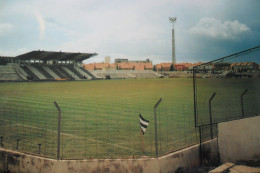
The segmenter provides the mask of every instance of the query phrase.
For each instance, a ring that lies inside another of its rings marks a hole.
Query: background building
[[[110,64],[111,60],[110,56],[106,56],[105,59],[105,63],[106,63]]]
[[[121,59],[115,59],[114,63],[151,63],[153,62],[149,59],[143,60],[135,60]]]

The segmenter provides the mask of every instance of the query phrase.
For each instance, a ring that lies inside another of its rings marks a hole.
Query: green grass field
[[[193,90],[192,79],[130,79],[126,80],[107,80],[67,82],[33,82],[11,83],[0,83],[0,136],[3,136],[3,142],[6,148],[16,149],[16,139],[19,138],[19,150],[34,153],[38,153],[38,144],[41,144],[41,150],[40,154],[55,158],[57,151],[57,111],[53,104],[54,100],[58,103],[62,111],[61,140],[61,157],[65,159],[68,158],[107,158],[151,156],[155,156],[154,139],[154,116],[153,108],[156,102],[161,98],[163,99],[158,109],[158,135],[159,153],[162,154],[188,146],[198,142],[198,135],[194,125],[193,100]],[[197,79],[198,105],[200,116],[208,115],[207,101],[213,92],[217,92],[214,110],[215,119],[220,114],[219,109],[224,113],[223,104],[227,110],[231,110],[239,111],[239,102],[234,101],[245,88],[249,88],[249,94],[248,98],[258,94],[259,79],[245,79],[241,80],[233,79]],[[150,120],[150,124],[144,136],[144,151],[142,151],[142,146],[139,125],[139,112],[147,119]],[[208,120],[204,118],[202,122]]]

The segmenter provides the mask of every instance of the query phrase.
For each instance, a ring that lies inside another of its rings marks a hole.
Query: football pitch
[[[115,80],[77,81],[51,82],[30,82],[0,83],[0,136],[3,136],[3,143],[5,148],[13,149],[17,149],[25,152],[39,154],[51,157],[56,158],[57,154],[57,117],[58,113],[53,103],[55,100],[61,108],[62,115],[61,126],[61,157],[64,159],[81,158],[115,158],[149,156],[155,156],[154,123],[154,106],[161,97],[162,101],[158,108],[157,114],[158,118],[158,137],[159,155],[172,151],[194,144],[198,142],[198,133],[194,126],[193,93],[193,84],[192,79],[185,78],[173,79],[166,79],[137,79]],[[220,114],[232,109],[232,113],[240,114],[240,103],[238,98],[245,88],[249,90],[248,99],[252,99],[254,96],[259,94],[259,79],[197,79],[197,94],[199,112],[201,116],[208,115],[208,100],[215,91],[216,93],[215,106],[213,110],[216,120],[218,120]],[[139,114],[150,121],[149,125],[146,132],[143,137],[143,148],[141,137],[139,121]],[[245,112],[254,108],[250,103],[251,107],[246,107]],[[259,99],[253,101],[253,103],[258,103]],[[208,121],[206,117],[205,122]]]

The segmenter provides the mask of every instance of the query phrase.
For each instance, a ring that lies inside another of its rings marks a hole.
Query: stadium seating
[[[50,79],[54,79],[54,77],[49,74],[43,67],[38,65],[34,65],[35,68],[40,72],[47,78]]]
[[[21,66],[21,67],[28,75],[28,79],[31,80],[39,80],[39,78],[26,66]]]
[[[81,79],[85,79],[83,75],[76,70],[73,66],[68,66],[67,68],[70,70]]]
[[[94,75],[87,71],[87,72],[78,67],[69,66],[67,65],[51,66],[35,64],[33,65],[23,65],[15,64],[17,65],[16,69],[21,69],[16,71],[18,72],[19,71],[24,72],[19,75],[21,75],[20,78],[24,77],[24,80],[30,79],[31,80],[49,80],[58,79],[56,80],[63,79],[77,80],[92,79],[97,77]]]
[[[79,67],[80,69],[89,75],[92,79],[96,79],[96,76],[95,76],[83,67]]]
[[[80,73],[85,79],[92,79],[91,76],[90,76],[80,68],[76,66],[74,66],[74,69]]]
[[[15,70],[15,68],[11,65],[4,65],[2,66],[1,64],[0,69],[0,81],[18,81],[22,80]]]
[[[23,80],[27,80],[28,74],[18,65],[20,64],[15,64],[17,63],[13,64],[14,66],[14,68],[19,77]]]
[[[57,66],[56,69],[62,73],[65,77],[65,78],[70,79],[76,79],[72,76],[60,66]]]
[[[73,72],[67,67],[69,66],[62,66],[61,68],[65,71],[76,80],[80,80],[82,78],[79,77]]]
[[[48,66],[43,66],[43,69],[47,72],[52,76],[53,76],[54,79],[61,79],[58,75],[51,70]]]
[[[27,68],[31,70],[29,71],[31,71],[41,80],[43,80],[47,78],[39,71],[33,66],[31,65],[27,65]]]
[[[100,70],[91,71],[91,72],[87,70],[83,67],[74,66],[70,65],[57,65],[29,64],[25,65],[16,63],[11,64],[2,66],[0,72],[0,80],[8,80],[12,81],[14,80],[18,81],[27,80],[38,80],[36,81],[43,80],[43,81],[50,80],[75,80],[98,79],[105,79],[108,74],[111,79],[117,79],[138,78],[157,78],[161,75],[157,73],[150,70],[139,71],[135,70],[108,70],[104,71]]]
[[[48,67],[57,75],[58,75],[60,79],[65,79],[66,77],[59,71],[57,71],[59,70],[55,68],[57,67],[52,66]]]

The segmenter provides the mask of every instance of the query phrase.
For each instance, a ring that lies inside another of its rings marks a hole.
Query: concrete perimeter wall
[[[195,145],[176,152],[157,158],[159,159],[153,158],[131,159],[103,159],[81,160],[63,160],[57,161],[57,160],[40,157],[21,153],[3,149],[0,149],[0,171],[13,172],[28,172],[55,173],[60,172],[64,173],[75,172],[82,173],[80,172],[101,173],[103,172],[108,173],[112,172],[133,173],[147,173],[174,172],[178,169],[182,167],[184,168],[185,172],[196,172],[200,162],[199,157],[199,145]],[[216,140],[212,140],[205,143],[204,147],[209,148],[207,149],[215,148],[216,144]],[[214,155],[210,154],[213,159],[217,157]],[[212,153],[216,153],[213,150]]]
[[[235,163],[240,160],[259,160],[260,158],[260,116],[256,116],[258,117],[247,118],[239,120],[231,121],[229,122],[219,123],[218,128],[219,133],[218,135],[219,139],[218,141],[219,145],[220,157],[222,163],[227,162],[231,162]]]

